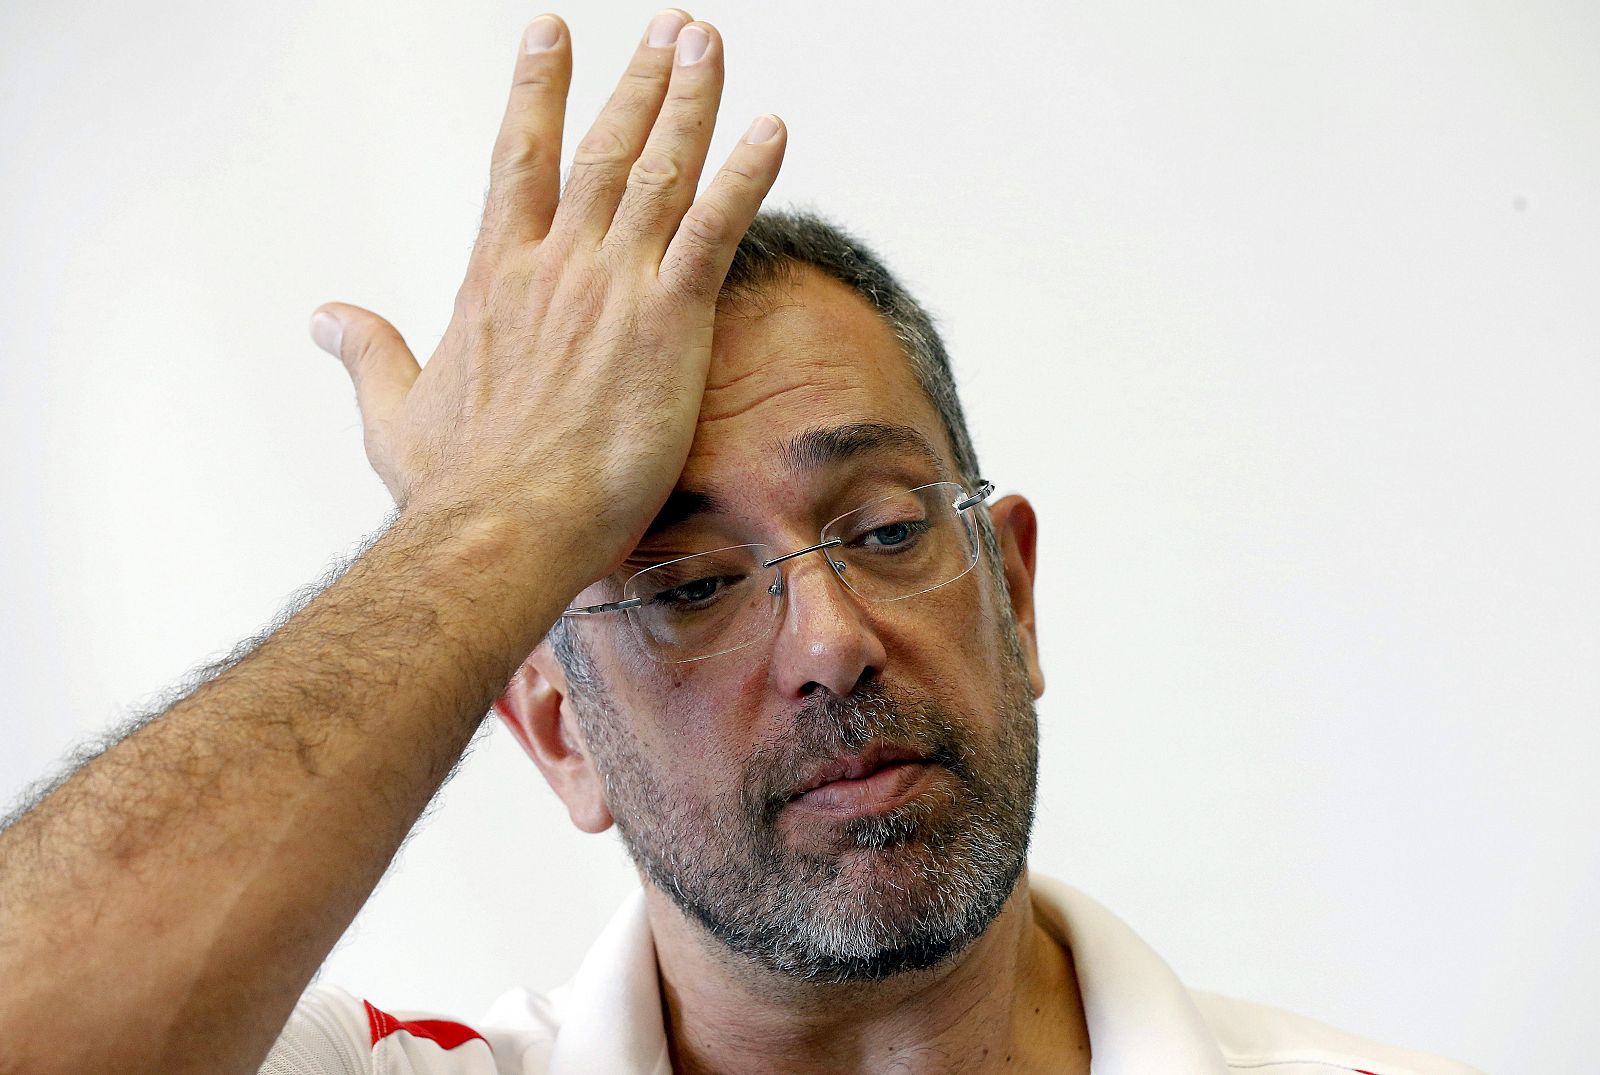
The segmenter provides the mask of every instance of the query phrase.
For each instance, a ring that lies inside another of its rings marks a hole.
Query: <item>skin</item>
[[[0,831],[0,1072],[255,1072],[310,978],[363,903],[500,694],[581,828],[600,830],[612,822],[548,656],[526,658],[582,588],[621,569],[681,476],[752,475],[753,421],[807,405],[859,413],[873,369],[813,356],[817,385],[786,382],[765,402],[753,386],[794,367],[772,360],[743,380],[710,371],[714,344],[738,354],[738,327],[717,318],[716,297],[736,245],[777,175],[786,142],[781,120],[758,122],[697,194],[723,82],[722,45],[716,30],[673,8],[652,21],[608,105],[576,148],[564,189],[559,170],[572,51],[564,23],[544,16],[519,45],[509,103],[494,149],[485,218],[449,326],[424,368],[385,319],[350,305],[330,302],[313,316],[312,336],[347,367],[355,386],[368,457],[397,500],[395,520],[325,591],[182,698],[62,779]],[[834,1029],[847,1065],[872,1067],[885,1048],[902,1060],[943,1071],[1087,1055],[1067,954],[1041,942],[1022,887],[988,933],[955,964],[887,988],[860,1013],[877,1021],[840,1026],[815,997],[784,997],[767,1006],[655,899],[674,1048],[684,1070],[750,1070],[753,1026],[820,1057]],[[799,566],[788,645],[760,676],[748,671],[694,688],[727,709],[719,727],[742,749],[767,702],[817,683],[832,691],[869,666],[931,677],[935,660],[908,653],[927,631],[887,617],[867,622],[821,591],[814,567]],[[1013,603],[1032,647],[1031,596],[1033,519],[1023,501],[995,505]],[[744,510],[775,503],[775,490],[754,483]],[[805,529],[779,511],[786,533]]]
[[[937,697],[978,738],[1000,732],[998,705],[1008,670],[1021,677],[1030,699],[1043,691],[1034,626],[1035,516],[1025,499],[1011,495],[991,509],[1002,558],[1003,589],[982,567],[943,589],[897,604],[866,604],[845,588],[817,556],[793,562],[785,616],[770,639],[703,663],[662,664],[640,651],[622,617],[582,622],[585,638],[611,699],[670,802],[704,804],[728,796],[755,750],[789,730],[800,707],[821,690],[843,697],[874,680],[910,697]],[[1037,925],[1024,879],[981,939],[943,964],[883,981],[839,985],[797,982],[732,954],[644,877],[677,1071],[1087,1071],[1087,1036],[1069,954]],[[946,468],[955,468],[938,416],[916,383],[893,333],[860,297],[841,284],[807,270],[757,316],[725,315],[717,320],[707,390],[679,488],[710,493],[728,502],[728,513],[698,517],[653,536],[631,555],[617,577],[677,555],[757,539],[784,550],[813,544],[822,523],[862,500],[860,481],[888,474],[905,485],[939,478],[900,450],[883,450],[817,470],[784,465],[781,444],[798,431],[874,422],[909,425],[936,447]],[[547,646],[539,648],[496,708],[585,832],[603,831],[615,821],[603,760],[585,739],[582,706]],[[791,808],[778,821],[788,845],[816,854],[836,851],[831,820]],[[863,879],[888,877],[894,867],[880,850],[856,848],[841,853]],[[1023,664],[1014,670],[998,625],[1001,602],[1008,604]],[[606,600],[609,588],[599,584],[578,597],[579,604]]]
[[[369,459],[396,497],[396,519],[337,581],[205,683],[65,777],[0,831],[0,1073],[255,1073],[312,975],[343,933],[508,680],[577,591],[615,568],[638,541],[683,468],[701,404],[718,290],[738,242],[776,176],[786,142],[781,120],[758,123],[697,195],[722,83],[722,47],[715,29],[672,9],[645,33],[613,97],[576,149],[564,191],[559,166],[572,51],[564,23],[546,16],[518,46],[509,104],[494,150],[485,218],[448,328],[424,370],[388,321],[351,305],[328,303],[313,316],[312,336],[347,367],[355,386]]]

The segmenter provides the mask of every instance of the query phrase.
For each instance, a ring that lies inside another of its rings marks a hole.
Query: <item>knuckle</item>
[[[703,107],[712,97],[711,86],[697,80],[682,80],[675,81],[664,103],[662,111],[664,115],[678,117],[689,127],[698,127],[704,122]]]
[[[590,131],[574,150],[573,162],[574,168],[599,168],[614,167],[629,156],[629,147],[616,131],[603,126]]]
[[[491,181],[519,181],[544,170],[548,164],[549,150],[542,141],[526,135],[519,134],[502,140],[494,149],[491,165]]]
[[[722,165],[718,177],[718,182],[739,192],[747,190],[755,186],[760,180],[758,173],[746,162],[735,160]]]
[[[357,340],[352,357],[352,363],[358,370],[365,371],[371,368],[381,359],[382,345],[388,342],[381,333],[370,331]]]
[[[657,189],[673,187],[679,182],[682,174],[677,162],[669,155],[660,151],[647,149],[632,166],[629,175],[629,184],[646,189]]]
[[[703,248],[719,246],[728,241],[734,225],[729,215],[722,207],[712,204],[704,204],[695,206],[685,217],[680,227],[687,239]]]
[[[641,97],[658,98],[668,80],[668,74],[654,68],[634,65],[626,69],[613,96],[613,102],[619,104],[626,100]]]
[[[541,96],[551,91],[564,88],[565,81],[551,66],[540,64],[525,65],[520,66],[514,78],[512,89],[513,95],[531,94]]]

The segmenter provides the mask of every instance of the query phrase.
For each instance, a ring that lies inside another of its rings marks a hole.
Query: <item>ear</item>
[[[501,720],[536,765],[567,808],[575,826],[586,833],[600,833],[614,824],[604,793],[604,782],[591,759],[577,723],[563,670],[547,644],[543,641],[521,666],[493,706]]]
[[[1037,518],[1031,504],[1022,496],[1010,494],[991,506],[990,513],[1002,558],[1002,564],[1021,647],[1035,699],[1043,694],[1044,680],[1038,654],[1034,597],[1033,593],[1036,563]]]

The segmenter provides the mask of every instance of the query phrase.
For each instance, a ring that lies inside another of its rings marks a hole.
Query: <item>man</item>
[[[700,196],[695,196],[723,79],[717,32],[673,9],[652,20],[621,84],[557,184],[570,43],[559,19],[535,20],[520,51],[481,233],[447,333],[424,369],[380,318],[340,304],[318,311],[312,332],[352,373],[372,463],[396,497],[396,520],[324,593],[186,697],[61,782],[0,836],[1,1072],[240,1072],[1089,1072],[1459,1073],[1460,1064],[1360,1041],[1292,1015],[1187,991],[1126,927],[1078,892],[1025,872],[1036,765],[1035,699],[1044,689],[1033,632],[1034,512],[1020,496],[988,502],[938,340],[925,316],[868,252],[819,220],[756,214],[784,155],[782,122],[760,116]],[[311,979],[492,703],[585,832],[617,826],[644,880],[567,989],[549,998],[512,993],[482,1025],[391,1015]]]

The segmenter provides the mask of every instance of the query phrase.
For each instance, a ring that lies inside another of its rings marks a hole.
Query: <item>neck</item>
[[[937,1073],[1005,1071],[1088,1072],[1089,1043],[1071,955],[1036,919],[1025,875],[988,930],[965,950],[936,967],[874,982],[827,984],[798,982],[758,967],[731,953],[681,914],[663,894],[647,884],[647,902],[662,980],[664,1016],[675,1071],[683,1075],[711,1075],[758,1070],[776,1075],[814,1071]]]

